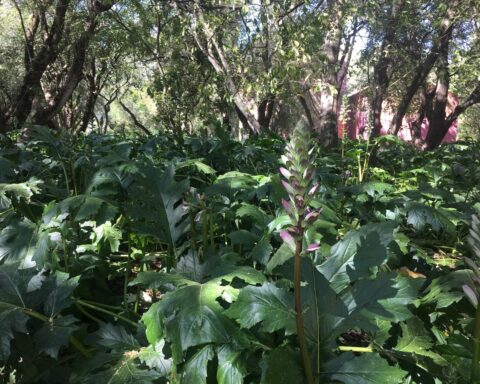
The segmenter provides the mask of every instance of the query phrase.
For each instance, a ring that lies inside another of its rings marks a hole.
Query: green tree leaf
[[[185,365],[183,372],[181,383],[184,384],[207,384],[207,366],[209,361],[213,359],[214,355],[214,348],[210,345],[206,345],[192,356]]]
[[[188,180],[184,180],[180,182],[176,182],[174,178],[174,168],[171,164],[163,173],[157,168],[151,166],[142,168],[141,172],[137,178],[138,185],[130,189],[129,192],[135,201],[127,210],[129,215],[138,222],[133,225],[139,232],[156,237],[159,241],[168,245],[172,254],[176,259],[176,249],[177,243],[187,228],[186,212],[181,204],[184,194],[188,189]]]
[[[165,344],[165,340],[161,340],[156,343],[140,350],[139,357],[140,361],[150,368],[150,369],[154,369],[159,372],[162,376],[166,376],[170,371],[172,367],[173,362],[171,358],[166,358],[165,354],[163,353],[163,349]]]
[[[34,194],[38,194],[40,191],[40,186],[43,182],[33,177],[27,181],[22,183],[16,183],[8,184],[0,183],[0,211],[9,208],[11,205],[11,199],[14,199],[19,202],[22,198],[25,202],[30,203],[31,198]]]
[[[216,299],[222,295],[225,290],[216,284],[210,284],[196,284],[182,287],[173,292],[167,293],[160,303],[159,310],[163,318],[165,335],[172,343],[172,350],[173,356],[176,362],[181,361],[182,353],[186,351],[189,347],[207,343],[213,343],[224,344],[229,342],[234,334],[234,326],[229,319],[224,316],[223,309]]]
[[[44,352],[52,358],[57,359],[60,348],[68,345],[70,336],[78,327],[73,324],[78,320],[71,315],[67,315],[67,316],[54,319],[45,324],[34,334],[33,338],[35,345],[39,350]]]
[[[396,366],[389,365],[387,361],[374,353],[365,353],[358,357],[349,352],[343,353],[338,357],[328,362],[322,375],[327,375],[330,380],[336,380],[345,384],[401,384],[407,373]]]
[[[37,226],[28,219],[18,220],[20,219],[14,219],[5,227],[0,230],[0,261],[12,263],[13,262],[25,260],[27,261],[33,257],[35,250],[35,246],[37,239]]]
[[[448,362],[438,354],[432,351],[433,343],[431,337],[425,329],[422,321],[414,317],[400,324],[402,331],[402,335],[394,349],[395,351],[422,356],[432,359],[435,363],[443,366],[447,366]],[[424,363],[418,359],[415,359],[416,364],[426,369]]]
[[[224,344],[238,337],[238,330],[234,323],[224,315],[224,309],[216,299],[223,297],[228,301],[237,296],[237,290],[231,286],[223,285],[222,281],[231,281],[235,277],[251,279],[253,275],[249,271],[245,275],[240,269],[237,274],[234,270],[231,274],[214,278],[207,282],[202,284],[177,276],[176,279],[179,283],[177,289],[171,292],[167,292],[159,303],[153,305],[143,318],[147,326],[147,337],[151,343],[156,342],[155,338],[164,336],[168,341],[172,342],[172,350],[175,361],[179,362],[183,353],[190,347],[207,343],[215,343]],[[157,273],[157,282],[150,272],[147,278],[150,286],[161,286],[167,282],[173,283],[168,274]],[[136,282],[142,281],[142,274]]]
[[[143,313],[142,320],[146,327],[146,335],[147,339],[150,344],[155,344],[160,341],[163,335],[163,330],[162,323],[160,320],[160,316],[162,315],[160,311],[160,302],[154,302],[150,307],[147,312]]]
[[[267,264],[271,254],[273,250],[273,248],[268,238],[262,238],[253,248],[250,254],[253,260],[254,260],[264,265],[266,265]]]
[[[429,226],[436,232],[444,231],[449,234],[455,234],[455,225],[451,222],[449,218],[441,209],[433,208],[424,204],[416,202],[408,202],[405,206],[407,213],[407,223],[411,225],[416,229],[420,231],[424,230]]]
[[[281,288],[277,288],[273,283],[266,283],[259,287],[251,286],[243,288],[234,304],[225,312],[228,316],[236,320],[242,328],[250,328],[261,322],[260,330],[266,332],[273,332],[281,329],[285,329],[287,334],[296,333],[294,304],[292,294]]]
[[[236,349],[229,345],[223,345],[217,349],[218,366],[217,373],[217,382],[220,384],[233,384],[242,383],[244,378],[247,373],[247,360],[244,352]]]
[[[302,364],[299,357],[299,353],[292,350],[291,348],[283,346],[277,348],[265,355],[261,362],[262,372],[261,384],[281,384],[304,383],[305,379]]]
[[[114,225],[112,225],[110,221],[106,221],[106,222],[98,226],[94,229],[95,233],[95,240],[94,245],[104,244],[108,244],[110,252],[118,252],[120,246],[120,242],[122,238],[122,232],[119,228]]]
[[[382,319],[397,322],[405,320],[413,316],[411,312],[408,308],[408,304],[413,304],[418,295],[418,291],[423,283],[422,279],[414,279],[403,277],[394,273],[388,273],[386,274],[379,274],[375,279],[371,280],[367,279],[356,282],[353,287],[341,295],[341,298],[347,307],[349,315],[341,325],[341,329],[346,330],[350,328],[359,327],[365,330],[376,331],[377,328],[373,319]]]
[[[81,377],[74,381],[75,384],[93,384],[97,383],[114,384],[152,384],[163,375],[153,370],[144,369],[139,367],[136,361],[139,356],[139,351],[129,351],[124,353],[115,364],[107,369],[95,374]]]
[[[335,339],[338,334],[335,330],[348,315],[347,308],[338,295],[331,287],[329,283],[326,279],[318,270],[310,258],[304,257],[302,260],[302,279],[305,283],[302,287],[302,305],[304,313],[304,320],[306,337],[312,351],[315,351],[316,356],[323,355],[321,349],[331,349],[336,347],[336,343]],[[314,356],[314,362],[318,360]],[[321,367],[313,367],[318,370]]]
[[[275,268],[284,264],[289,260],[293,258],[294,254],[286,243],[283,243],[273,255],[266,265],[266,271],[268,272],[272,272]]]
[[[10,355],[10,343],[14,336],[14,332],[26,333],[27,331],[26,325],[28,318],[21,309],[0,301],[0,361],[5,362]]]
[[[59,314],[64,309],[69,307],[72,303],[70,296],[78,285],[79,276],[70,278],[68,274],[57,271],[54,275],[49,277],[42,285],[41,290],[44,300],[44,308],[45,314],[52,318]]]
[[[332,247],[331,251],[331,255],[328,260],[318,267],[320,271],[327,279],[335,291],[339,292],[346,287],[353,281],[361,277],[368,277],[370,270],[386,262],[388,257],[387,248],[394,240],[393,231],[396,225],[393,221],[379,224],[368,224],[357,230],[350,231],[343,239]]]
[[[465,269],[461,270],[456,270],[451,272],[446,275],[433,279],[426,289],[422,298],[418,300],[420,304],[426,304],[435,303],[435,307],[438,309],[445,308],[461,300],[465,296],[462,290],[462,286],[465,284],[473,284],[473,278],[475,275],[473,271],[469,269]]]
[[[126,331],[123,327],[114,325],[110,323],[106,323],[101,325],[98,331],[92,334],[91,338],[94,340],[95,344],[111,349],[118,350],[130,350],[139,349],[140,345],[134,336],[126,332]]]

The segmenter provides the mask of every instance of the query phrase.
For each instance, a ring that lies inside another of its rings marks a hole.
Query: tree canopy
[[[379,135],[382,128],[382,113],[387,103],[394,117],[385,129],[397,135],[405,116],[416,116],[419,121],[428,118],[431,128],[421,144],[429,148],[437,148],[454,121],[460,118],[463,136],[476,134],[470,122],[479,114],[480,88],[477,70],[479,46],[478,1],[460,0],[310,1],[263,0],[238,2],[128,0],[124,1],[53,1],[4,0],[1,4],[0,55],[0,133],[22,127],[26,124],[47,125],[51,128],[76,132],[126,129],[149,135],[153,132],[173,132],[180,138],[185,133],[213,131],[220,126],[240,137],[267,132],[286,133],[303,114],[326,147],[338,143],[338,120],[346,117],[349,106],[347,96],[361,91],[368,100],[368,123],[372,138]],[[449,93],[454,93],[461,100],[451,111],[446,108]]]
[[[480,384],[480,0],[0,0],[0,384],[19,384]]]

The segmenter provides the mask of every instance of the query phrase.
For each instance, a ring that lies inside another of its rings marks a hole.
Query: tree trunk
[[[88,84],[88,91],[89,91],[84,109],[84,111],[80,125],[78,129],[79,132],[85,132],[89,124],[94,117],[94,111],[96,102],[98,98],[98,93],[96,77],[96,61],[95,57],[93,57],[90,64],[90,73],[86,77]]]
[[[0,110],[0,134],[4,134],[7,133],[8,129],[7,121],[5,119],[6,114],[4,111]]]
[[[17,96],[12,104],[11,112],[2,118],[8,124],[9,120],[13,118],[16,120],[14,122],[17,126],[23,124],[31,112],[33,101],[40,87],[40,81],[48,65],[54,61],[58,54],[58,45],[62,37],[64,28],[65,17],[69,4],[70,0],[58,0],[56,4],[54,18],[50,30],[42,46],[36,55],[32,59],[27,62],[26,72],[23,78],[22,83],[17,93]]]
[[[431,96],[427,92],[425,85],[420,93],[420,104],[415,121],[411,125],[411,134],[413,142],[416,147],[422,147],[423,145],[421,130],[422,125],[425,118],[427,109],[429,104],[431,100]]]
[[[396,26],[401,2],[398,0],[393,0],[390,9],[389,14],[385,28],[385,35],[382,42],[380,50],[380,56],[374,68],[373,89],[373,96],[371,104],[372,124],[372,131],[371,136],[372,138],[380,136],[382,127],[381,121],[382,105],[388,90],[390,80],[390,76],[389,72],[391,67],[392,61],[391,51],[392,47],[395,42],[396,32]]]
[[[388,73],[391,61],[392,60],[386,55],[379,59],[374,69],[374,80],[373,78],[374,91],[371,104],[372,116],[372,128],[371,137],[375,138],[381,136],[382,125],[381,118],[383,102],[388,89],[390,78]],[[382,44],[382,50],[387,49]]]
[[[411,102],[418,90],[424,83],[427,77],[434,65],[438,57],[438,52],[432,51],[427,57],[424,62],[419,65],[415,70],[415,75],[406,91],[405,92],[397,108],[397,110],[390,124],[389,133],[397,135],[401,128],[403,120],[407,112]]]
[[[94,36],[97,23],[97,18],[100,13],[108,11],[113,6],[114,2],[112,1],[104,4],[96,0],[91,6],[90,15],[85,24],[84,31],[75,43],[73,48],[74,56],[65,81],[63,87],[59,90],[51,104],[37,112],[33,118],[36,124],[46,124],[56,115],[60,112],[70,98],[77,87],[83,76],[83,69],[88,49],[93,36]]]
[[[391,134],[397,135],[401,128],[403,119],[407,112],[411,102],[418,90],[424,83],[436,62],[440,54],[442,44],[452,28],[452,21],[454,14],[452,5],[444,17],[438,31],[438,36],[431,50],[423,62],[418,65],[414,72],[415,74],[410,83],[404,95],[397,108],[397,110],[391,122],[389,130]]]
[[[447,118],[447,122],[451,124],[463,113],[470,107],[476,104],[480,103],[480,80],[476,85],[474,89],[466,100],[462,103],[457,106],[453,112]]]
[[[70,4],[70,0],[55,0],[55,11],[53,15],[51,24],[49,27],[45,7],[49,5],[39,6],[30,21],[28,27],[23,25],[23,19],[21,19],[25,40],[24,54],[25,58],[25,74],[9,108],[5,110],[0,118],[0,130],[5,131],[14,126],[21,126],[31,114],[34,100],[41,94],[41,80],[49,65],[55,62],[58,56],[60,43],[64,35],[66,13]],[[32,120],[38,124],[50,124],[54,116],[58,114],[70,99],[73,93],[82,77],[82,70],[85,60],[86,53],[91,39],[95,32],[95,20],[97,15],[108,10],[113,6],[114,2],[110,1],[103,3],[95,0],[90,6],[88,18],[83,32],[72,48],[74,57],[68,72],[66,80],[61,88],[51,101],[47,101],[47,106],[37,111]],[[35,36],[40,25],[43,43],[38,50],[34,52],[34,42],[40,39]]]
[[[242,123],[247,130],[252,134],[257,134],[261,132],[262,128],[259,122],[252,112],[248,108],[241,94],[237,93],[234,97],[234,101],[236,110]]]
[[[446,120],[446,108],[448,101],[448,95],[450,79],[448,58],[449,48],[449,44],[452,34],[452,28],[449,28],[447,32],[442,38],[439,51],[437,75],[437,81],[433,106],[429,120],[429,128],[426,139],[426,145],[427,149],[432,149],[439,146],[452,123],[447,121]]]
[[[269,128],[272,115],[275,103],[275,98],[273,95],[269,95],[266,99],[262,101],[258,107],[258,121],[262,128],[267,129]]]
[[[123,110],[130,116],[133,121],[135,126],[139,127],[146,135],[151,137],[152,135],[152,133],[141,123],[140,122],[136,116],[123,102],[119,101],[119,103]]]
[[[207,40],[205,45],[201,42],[195,28],[192,30],[194,38],[199,48],[207,58],[216,72],[225,78],[225,87],[233,98],[236,111],[243,126],[247,128],[250,133],[256,134],[260,133],[263,128],[253,113],[249,110],[247,101],[243,94],[236,85],[231,74],[230,66],[226,59],[222,48],[215,37],[215,36],[209,25],[206,21],[203,14],[202,7],[198,0],[195,0],[195,5],[196,13],[199,23],[203,28],[203,32]],[[214,49],[212,52],[212,45]]]
[[[88,48],[92,37],[94,33],[96,23],[94,19],[88,21],[84,33],[79,38],[74,45],[74,56],[64,84],[55,96],[51,104],[35,113],[33,120],[36,124],[45,124],[60,112],[72,95],[83,76],[83,68],[85,61]]]
[[[346,85],[346,80],[355,44],[356,37],[360,28],[359,23],[357,19],[355,19],[353,25],[352,31],[350,36],[346,36],[345,45],[344,49],[341,56],[339,60],[339,71],[337,75],[337,117],[339,117],[341,112],[342,102],[342,97],[344,96]]]
[[[31,63],[34,57],[34,47],[35,37],[39,24],[40,18],[38,12],[37,12],[32,15],[29,25],[25,29],[25,44],[24,61],[25,69],[28,71],[30,68]]]
[[[451,126],[459,116],[463,113],[470,107],[476,104],[480,103],[480,82],[478,82],[474,89],[466,100],[455,108],[455,110],[442,121],[437,122],[437,126],[434,130],[431,123],[430,128],[426,140],[426,149],[434,149],[440,145]]]
[[[319,100],[318,106],[315,110],[318,114],[319,121],[318,124],[319,139],[322,144],[327,147],[335,147],[338,143],[338,96],[341,91],[342,79],[338,76],[341,71],[346,69],[341,66],[339,54],[342,40],[342,33],[344,24],[342,21],[343,15],[341,2],[329,2],[330,26],[325,37],[322,49],[325,55],[326,60],[325,71],[322,77],[323,82],[326,86],[320,93],[320,98],[311,98],[312,101]]]

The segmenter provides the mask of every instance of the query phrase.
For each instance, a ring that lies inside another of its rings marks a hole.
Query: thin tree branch
[[[145,133],[149,136],[152,136],[152,133],[138,120],[136,116],[123,102],[119,100],[119,103],[123,110],[130,116],[134,123],[134,125],[138,127]]]

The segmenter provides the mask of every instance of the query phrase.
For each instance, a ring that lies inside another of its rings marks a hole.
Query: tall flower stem
[[[318,190],[319,184],[314,182],[314,176],[315,172],[313,150],[310,146],[310,132],[305,122],[301,121],[296,127],[289,142],[286,146],[285,154],[281,158],[281,163],[285,166],[278,169],[283,177],[282,184],[289,198],[288,201],[282,198],[282,206],[289,216],[291,225],[287,229],[280,232],[280,237],[294,253],[294,293],[297,335],[301,354],[302,363],[307,384],[315,384],[315,380],[308,351],[304,325],[303,311],[301,297],[301,271],[303,252],[303,243],[305,231],[316,222],[321,211],[313,209],[309,206],[312,197]],[[306,246],[305,252],[311,252],[319,248],[318,242],[314,242]],[[318,355],[316,360],[321,361]]]
[[[479,371],[480,349],[480,304],[478,304],[476,310],[473,338],[471,370],[471,377],[470,384],[476,384],[480,382],[479,377]]]
[[[304,370],[308,384],[314,384],[314,379],[307,347],[305,335],[301,296],[301,265],[302,243],[302,239],[296,239],[296,246],[294,264],[294,294],[296,317],[296,324],[298,340],[299,343]]]

